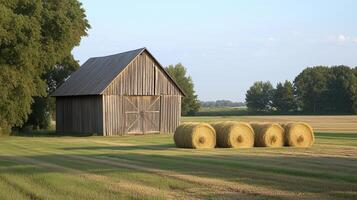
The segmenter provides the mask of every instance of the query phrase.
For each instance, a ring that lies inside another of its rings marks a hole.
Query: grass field
[[[295,115],[287,116],[276,116],[221,116],[217,117],[213,116],[203,117],[184,117],[181,121],[195,121],[202,122],[223,121],[227,121],[231,120],[235,121],[256,122],[291,122],[302,121],[311,124],[315,131],[322,132],[340,132],[345,133],[349,132],[353,133],[357,133],[357,115],[325,116],[293,116]]]
[[[315,146],[307,149],[289,148],[214,149],[208,150],[175,149],[171,135],[164,134],[158,135],[109,137],[0,137],[0,199],[154,199],[357,199],[357,130],[354,117],[341,116],[337,117],[319,117],[315,119],[307,117],[288,119],[276,117],[266,117],[222,118],[230,120],[234,119],[259,121],[280,120],[301,120],[314,122],[317,127]],[[211,121],[219,118],[184,118],[183,121]],[[325,124],[336,124],[325,129]]]

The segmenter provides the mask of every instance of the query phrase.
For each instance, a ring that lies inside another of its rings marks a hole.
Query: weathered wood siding
[[[160,132],[165,133],[173,133],[178,125],[180,124],[181,110],[181,96],[171,95],[164,95],[160,97],[162,98],[161,99],[160,108],[161,106],[160,113]]]
[[[103,95],[103,111],[104,131],[104,135],[121,135],[125,133],[125,113],[123,100],[124,96],[114,95]]]
[[[144,52],[131,62],[113,81],[103,92],[104,95],[160,95],[164,94],[171,95],[181,95],[180,91],[165,73],[158,66],[158,65],[151,56]]]
[[[148,53],[143,52],[124,69],[103,92],[104,135],[117,135],[126,134],[131,131],[136,132],[134,131],[140,132],[140,120],[136,121],[134,120],[139,117],[128,102],[128,98],[133,98],[137,97],[138,99],[145,98],[149,96],[160,96],[158,107],[158,114],[147,114],[146,119],[148,120],[143,125],[143,132],[153,132],[155,124],[157,123],[159,132],[173,133],[177,126],[179,125],[181,113],[181,93],[172,81],[159,66],[159,65]],[[144,105],[145,101],[140,101],[143,105],[135,105],[138,113],[142,111],[140,107]],[[150,128],[150,120],[153,122]],[[127,114],[130,112],[135,112],[131,114]]]
[[[56,97],[56,131],[60,132],[87,133],[94,133],[103,134],[103,111],[102,96],[97,95],[95,96],[76,96],[60,97]]]
[[[136,108],[139,113],[144,105],[150,111],[160,111],[156,116],[156,113],[147,113],[146,119],[143,124],[143,133],[148,132],[155,132],[155,130],[164,133],[173,133],[180,122],[181,110],[181,96],[177,95],[160,95],[159,102],[149,101],[140,101],[142,105],[136,101],[133,106],[129,104],[127,99],[134,98],[145,98],[150,97],[155,100],[156,96],[130,96],[108,95],[103,95],[103,108],[104,114],[103,118],[104,124],[104,135],[119,135],[126,134],[131,131],[138,130],[137,133],[140,133],[140,125],[141,121],[139,120],[135,122],[135,118],[140,117],[134,112]],[[150,106],[151,103],[154,106]],[[130,115],[127,113],[130,112]],[[158,129],[155,127],[158,126]]]

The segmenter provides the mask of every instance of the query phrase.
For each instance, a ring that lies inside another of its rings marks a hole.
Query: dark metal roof
[[[156,60],[146,48],[142,48],[134,50],[125,52],[113,55],[108,56],[91,58],[84,63],[78,70],[71,74],[68,80],[67,80],[55,91],[50,96],[68,96],[91,95],[100,95],[107,87],[119,74],[124,69],[140,54],[144,51],[146,51]],[[181,92],[184,96],[184,93],[181,88],[177,85],[170,75],[163,69],[169,78],[172,82]],[[159,65],[162,69],[163,68],[160,63]]]

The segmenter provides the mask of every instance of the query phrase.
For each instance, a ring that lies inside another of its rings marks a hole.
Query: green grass
[[[28,134],[32,137],[24,136],[0,137],[0,199],[145,199],[326,199],[357,199],[357,132],[342,132],[330,131],[316,133],[316,142],[312,148],[260,148],[238,149],[209,149],[205,150],[179,149],[174,146],[172,136],[167,134],[155,135],[111,137],[101,137],[97,136],[83,137],[56,136],[53,132],[41,132],[38,138],[35,133]],[[228,118],[202,118],[184,118],[183,120],[197,121],[224,120]],[[336,124],[343,122],[344,126],[353,120],[334,118]],[[251,120],[253,118],[231,117],[227,120]],[[313,122],[318,124],[327,120],[318,118]],[[339,125],[331,126],[339,129]]]

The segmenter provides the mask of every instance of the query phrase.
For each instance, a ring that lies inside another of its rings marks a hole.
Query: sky
[[[180,63],[185,66],[195,85],[195,89],[199,99],[204,101],[226,99],[234,101],[244,101],[246,91],[256,81],[270,81],[274,86],[278,81],[292,80],[306,67],[318,65],[347,65],[352,67],[357,66],[357,1],[338,0],[334,1],[324,0],[251,0],[247,1],[231,0],[171,0],[133,1],[111,0],[100,1],[88,0],[81,0],[91,27],[89,33],[73,51],[74,56],[81,64],[91,57],[104,56],[144,47],[147,47],[163,66]]]

